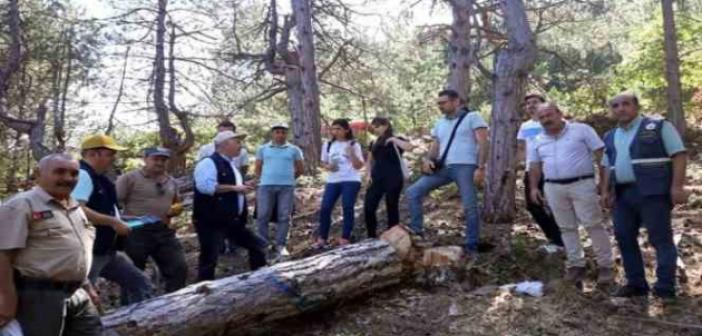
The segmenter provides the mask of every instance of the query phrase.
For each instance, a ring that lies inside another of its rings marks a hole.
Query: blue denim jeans
[[[325,189],[322,200],[320,214],[320,220],[319,237],[325,240],[328,239],[331,223],[331,215],[334,207],[339,198],[342,197],[343,217],[343,223],[342,238],[346,239],[350,239],[354,224],[354,207],[356,199],[361,187],[361,182],[350,181],[349,182],[327,183]]]
[[[113,251],[104,255],[94,255],[92,266],[88,276],[90,281],[95,284],[99,276],[101,276],[110,281],[117,283],[121,289],[121,305],[128,305],[142,301],[152,296],[152,288],[150,282],[144,273],[136,267],[125,253]]]
[[[649,289],[645,276],[644,266],[638,240],[639,231],[642,226],[647,229],[649,241],[656,251],[657,266],[656,270],[657,282],[654,287],[655,291],[666,294],[675,292],[675,279],[677,256],[677,250],[674,243],[671,222],[671,215],[672,205],[669,195],[653,196],[642,197],[637,187],[633,184],[625,187],[616,186],[616,199],[613,217],[615,236],[620,249],[628,286],[645,290]]]
[[[258,187],[256,195],[257,209],[258,209],[256,221],[258,230],[258,234],[265,242],[269,246],[269,224],[275,204],[277,206],[277,213],[275,217],[276,223],[276,235],[275,242],[276,246],[282,247],[286,246],[290,222],[294,199],[294,186],[272,185],[264,185]]]
[[[423,198],[435,189],[453,182],[457,184],[463,205],[465,218],[465,232],[466,238],[465,249],[472,252],[476,252],[478,247],[479,231],[480,224],[477,200],[477,193],[473,182],[474,174],[477,166],[469,164],[457,164],[450,165],[431,175],[424,175],[407,189],[406,194],[408,200],[411,219],[410,228],[417,234],[423,234]]]

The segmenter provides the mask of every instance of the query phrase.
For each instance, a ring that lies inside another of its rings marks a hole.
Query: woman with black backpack
[[[331,215],[334,207],[339,198],[342,197],[343,217],[343,225],[342,236],[339,241],[339,245],[346,245],[350,243],[350,239],[354,224],[354,206],[361,187],[361,179],[360,170],[365,166],[361,146],[355,141],[348,119],[338,119],[333,121],[331,127],[332,139],[323,145],[321,156],[322,167],[329,172],[320,210],[320,225],[316,242],[314,248],[326,248],[331,224]]]
[[[370,152],[367,163],[370,184],[365,197],[364,210],[366,226],[369,238],[377,238],[377,218],[376,213],[383,195],[385,197],[388,228],[399,224],[399,201],[405,179],[409,177],[409,172],[406,164],[402,157],[404,151],[412,149],[412,145],[404,138],[394,136],[393,129],[389,119],[381,117],[375,117],[371,123],[372,131],[378,137],[370,146]]]

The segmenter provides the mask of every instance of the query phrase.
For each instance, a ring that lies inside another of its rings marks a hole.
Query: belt
[[[585,175],[577,177],[570,178],[564,179],[546,179],[545,181],[546,183],[563,184],[569,184],[583,180],[591,179],[594,178],[594,174],[589,174],[591,175]]]
[[[68,294],[72,294],[82,286],[83,282],[77,281],[56,281],[48,279],[42,279],[26,277],[19,275],[15,275],[15,284],[18,289],[45,290],[61,291]]]

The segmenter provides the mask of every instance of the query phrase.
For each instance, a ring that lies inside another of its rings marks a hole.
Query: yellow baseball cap
[[[81,145],[81,150],[93,149],[100,148],[104,148],[113,150],[118,151],[122,151],[128,149],[125,147],[119,146],[113,138],[107,135],[101,134],[97,134],[84,139]]]

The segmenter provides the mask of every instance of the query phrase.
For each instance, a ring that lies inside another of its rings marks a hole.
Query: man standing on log
[[[621,253],[627,281],[626,285],[619,289],[615,295],[621,297],[647,296],[649,291],[638,241],[639,231],[642,226],[647,229],[649,241],[656,251],[657,265],[657,282],[654,287],[654,296],[667,299],[676,297],[675,276],[677,257],[677,251],[674,243],[671,222],[671,211],[674,205],[683,204],[688,200],[684,190],[687,155],[682,139],[672,124],[666,120],[644,117],[639,114],[639,101],[635,95],[626,93],[617,96],[611,100],[610,105],[612,113],[619,123],[617,128],[608,132],[605,137],[606,155],[603,159],[603,165],[608,168],[601,186],[603,205],[614,208],[613,218],[615,233]]]
[[[537,115],[537,110],[539,105],[546,102],[545,98],[541,94],[533,93],[526,96],[524,99],[525,110],[529,114],[530,119],[522,123],[519,129],[517,137],[520,158],[525,159],[525,170],[523,182],[525,189],[525,197],[527,210],[546,236],[548,244],[542,247],[546,252],[563,250],[563,243],[561,233],[555,220],[549,209],[543,204],[534,203],[531,199],[530,195],[531,191],[529,179],[529,166],[530,162],[526,154],[536,137],[543,132],[543,127],[539,121]],[[543,193],[544,181],[543,176],[539,182],[538,187]]]
[[[39,171],[38,185],[29,191],[21,193],[0,207],[0,298],[0,329],[14,319],[18,320],[24,336],[66,336],[77,335],[88,336],[101,334],[101,323],[97,310],[92,301],[99,299],[87,278],[91,265],[95,228],[87,219],[79,203],[70,196],[78,180],[79,163],[67,154],[52,154],[41,159],[38,165]]]
[[[423,163],[423,172],[426,174],[406,190],[409,202],[411,221],[410,227],[415,234],[423,236],[423,212],[422,205],[423,199],[429,192],[452,182],[457,184],[461,197],[464,210],[466,233],[466,242],[464,248],[466,256],[477,255],[479,232],[479,217],[477,193],[474,183],[481,183],[485,174],[485,167],[487,156],[487,148],[488,126],[479,113],[467,110],[457,92],[453,90],[444,90],[439,93],[437,103],[444,117],[437,121],[432,131],[433,140],[428,154]]]
[[[281,123],[271,126],[271,141],[261,146],[257,151],[255,173],[259,181],[259,185],[256,194],[258,235],[266,241],[267,246],[269,237],[268,226],[274,207],[277,211],[275,218],[277,225],[274,249],[275,253],[274,260],[288,257],[289,253],[286,248],[288,234],[294,199],[294,190],[297,177],[301,176],[304,171],[302,152],[298,147],[287,142],[288,128],[286,124]]]
[[[234,158],[241,154],[242,142],[247,134],[238,134],[231,131],[225,131],[217,134],[214,140],[216,152],[209,157],[202,160],[197,164],[194,173],[195,186],[193,220],[200,244],[200,250],[198,276],[198,281],[213,280],[222,238],[226,236],[233,242],[249,251],[249,261],[252,271],[266,265],[265,244],[260,237],[248,230],[245,225],[247,220],[248,213],[246,204],[245,193],[253,189],[251,186],[244,184],[243,177],[235,165]]]
[[[116,158],[117,152],[126,149],[116,144],[114,139],[106,135],[94,135],[84,140],[81,146],[82,159],[80,163],[80,171],[78,183],[72,194],[73,198],[80,202],[88,220],[96,226],[96,235],[94,247],[94,261],[88,277],[94,285],[100,276],[119,284],[122,290],[121,303],[126,305],[141,301],[151,296],[151,287],[146,277],[121,250],[124,250],[124,241],[131,230],[127,224],[120,219],[118,210],[117,197],[114,183],[105,175],[112,166]]]
[[[165,171],[171,154],[170,150],[165,148],[146,148],[144,152],[144,167],[121,176],[117,180],[116,185],[118,200],[122,206],[125,218],[136,217],[145,224],[134,228],[127,239],[126,246],[126,252],[138,268],[145,270],[147,258],[152,257],[165,281],[165,292],[171,292],[184,287],[187,279],[187,266],[183,249],[175,234],[175,230],[170,226],[172,217],[179,215],[182,211],[178,189],[175,179]]]
[[[539,182],[543,176],[545,180],[544,190],[546,199],[560,228],[567,255],[565,280],[581,287],[586,273],[586,263],[578,227],[579,223],[584,226],[591,238],[599,269],[597,283],[604,288],[614,281],[612,252],[609,237],[603,225],[604,219],[602,210],[599,205],[593,163],[593,154],[599,160],[605,145],[591,126],[579,123],[565,121],[559,108],[553,102],[539,105],[537,115],[544,128],[544,133],[537,136],[529,149],[531,201],[544,206],[545,199],[539,188]],[[600,170],[601,177],[604,172]]]

